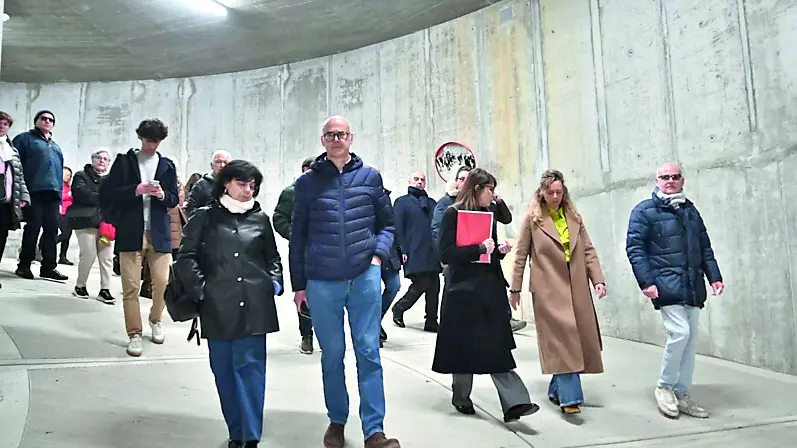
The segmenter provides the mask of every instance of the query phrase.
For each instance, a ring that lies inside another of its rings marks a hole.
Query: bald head
[[[424,170],[419,170],[412,173],[409,177],[409,185],[413,187],[417,188],[421,190],[425,190],[426,182],[426,176]]]
[[[655,182],[660,191],[666,194],[674,194],[679,193],[683,190],[684,180],[680,167],[675,163],[669,162],[663,164],[657,169]]]
[[[322,125],[322,134],[327,132],[331,129],[345,129],[346,132],[350,132],[350,124],[347,119],[340,116],[331,116],[324,121]]]
[[[321,144],[326,150],[327,159],[331,160],[340,170],[350,157],[349,149],[353,141],[353,137],[348,120],[339,116],[332,116],[324,121],[322,128]]]

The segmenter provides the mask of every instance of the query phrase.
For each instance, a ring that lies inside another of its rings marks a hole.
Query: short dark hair
[[[226,165],[215,177],[214,185],[212,195],[214,199],[219,199],[225,194],[226,184],[234,180],[245,181],[245,182],[254,181],[255,185],[254,197],[258,196],[263,179],[263,175],[256,166],[249,162],[244,160],[233,160]]]
[[[11,115],[3,111],[0,111],[0,120],[4,120],[8,122],[10,128],[11,125],[12,126],[14,121]]]
[[[460,166],[456,173],[455,178],[456,180],[462,172],[469,172],[473,169],[465,165],[462,166]]]
[[[73,174],[73,172],[71,168],[67,166],[63,166],[63,169],[67,171],[69,171],[70,174]]]
[[[136,131],[139,138],[160,142],[168,136],[168,128],[160,119],[146,119],[141,121]]]
[[[309,169],[312,164],[315,160],[315,158],[311,157],[307,157],[302,163],[301,167],[302,169],[307,168]]]

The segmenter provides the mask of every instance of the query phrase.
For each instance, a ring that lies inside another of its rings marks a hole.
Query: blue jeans
[[[365,438],[382,431],[385,412],[385,399],[379,347],[381,312],[381,268],[372,264],[365,272],[351,280],[332,281],[308,280],[306,288],[308,302],[313,318],[313,325],[322,353],[321,358],[324,393],[329,420],[333,423],[345,424],[348,418],[349,401],[344,372],[344,356],[346,348],[344,329],[344,307],[348,312],[351,335],[355,353],[360,400],[360,417]]]
[[[401,286],[401,277],[399,271],[382,271],[382,280],[384,283],[384,289],[382,293],[382,301],[381,316],[384,317],[398,293]]]
[[[563,374],[554,374],[549,385],[548,396],[557,399],[560,406],[578,406],[584,403],[584,398],[579,373],[567,373]]]
[[[687,394],[691,386],[696,357],[698,326],[700,308],[696,307],[680,305],[663,306],[660,310],[665,328],[668,336],[662,361],[660,375],[657,386],[661,388],[671,389],[679,396]]]
[[[208,340],[210,365],[214,375],[222,410],[231,440],[242,441],[260,441],[262,435],[266,374],[266,335],[260,335],[230,340]]]

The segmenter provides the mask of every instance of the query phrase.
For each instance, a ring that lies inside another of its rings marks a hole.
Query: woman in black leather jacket
[[[213,202],[208,206],[197,209],[184,228],[184,236],[174,267],[186,291],[201,299],[199,308],[202,336],[208,340],[211,368],[214,374],[223,414],[229,429],[229,448],[256,447],[261,439],[265,389],[266,349],[266,334],[279,330],[274,296],[283,293],[282,268],[270,219],[255,200],[264,176],[249,162],[237,160],[230,163],[218,173],[213,192]]]

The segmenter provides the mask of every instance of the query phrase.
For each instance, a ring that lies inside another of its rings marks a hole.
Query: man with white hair
[[[202,178],[196,182],[190,191],[185,210],[185,214],[189,218],[197,208],[203,207],[209,205],[212,201],[212,192],[215,181],[215,176],[232,160],[231,155],[227,150],[219,150],[213,153],[210,165],[212,172],[204,174]]]
[[[708,413],[687,395],[692,382],[696,354],[699,312],[704,306],[707,296],[704,277],[708,279],[714,295],[721,294],[724,288],[722,278],[703,219],[694,205],[683,193],[684,179],[679,166],[674,163],[666,163],[658,168],[652,197],[640,202],[631,213],[627,233],[626,252],[640,289],[651,301],[655,309],[660,311],[668,338],[666,344],[655,395],[659,409],[666,416],[674,418],[682,413],[698,418],[708,418]]]

